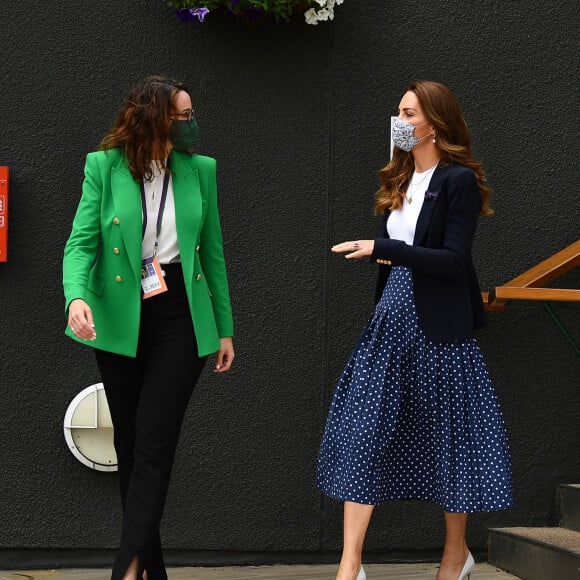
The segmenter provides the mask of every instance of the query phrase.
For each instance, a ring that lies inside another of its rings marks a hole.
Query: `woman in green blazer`
[[[191,154],[198,134],[188,89],[181,83],[162,77],[147,77],[131,90],[99,151],[87,155],[82,195],[64,253],[63,282],[68,317],[67,336],[94,348],[112,416],[124,519],[121,543],[111,579],[167,579],[160,543],[159,528],[181,425],[189,399],[208,355],[215,353],[215,373],[229,370],[234,359],[232,318],[217,203],[216,164],[214,159]]]

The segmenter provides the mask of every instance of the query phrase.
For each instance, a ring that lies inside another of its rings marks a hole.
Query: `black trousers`
[[[133,558],[137,555],[141,570],[147,570],[148,580],[167,580],[167,575],[163,558],[159,531],[181,426],[191,394],[206,361],[206,357],[199,357],[180,264],[163,265],[168,291],[143,301],[137,357],[133,358],[95,349],[96,358],[103,382],[114,427],[114,444],[116,449],[123,518],[121,543],[112,572],[112,580],[121,579]]]

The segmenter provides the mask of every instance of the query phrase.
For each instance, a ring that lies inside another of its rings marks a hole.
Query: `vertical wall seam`
[[[328,153],[328,167],[326,201],[327,199],[326,218],[324,274],[324,298],[323,359],[324,363],[323,374],[323,383],[320,390],[319,417],[319,424],[324,428],[327,412],[327,403],[326,390],[328,386],[330,358],[329,345],[330,319],[330,305],[329,301],[331,284],[330,283],[330,260],[331,256],[329,249],[332,242],[333,220],[333,200],[334,156],[334,44],[334,20],[330,23],[330,36],[328,76],[328,114],[327,125],[328,137],[327,141]],[[319,529],[319,550],[323,550],[324,536],[324,495],[320,492]]]

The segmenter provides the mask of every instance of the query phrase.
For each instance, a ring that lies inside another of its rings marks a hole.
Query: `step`
[[[561,528],[518,528],[497,528],[489,530],[489,554],[488,559],[490,563],[525,580],[580,580],[580,532]]]
[[[580,532],[580,484],[561,484],[558,490],[559,500],[560,526],[566,528]]]

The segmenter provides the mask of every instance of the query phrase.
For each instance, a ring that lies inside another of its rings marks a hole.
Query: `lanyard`
[[[158,245],[158,240],[160,233],[164,210],[166,201],[169,182],[170,177],[170,173],[166,172],[164,178],[163,186],[159,209],[157,218],[155,244],[154,245],[153,256],[156,256]],[[145,193],[144,184],[141,180],[140,186],[142,202],[143,221],[142,230],[142,239],[144,238],[147,225],[147,211]],[[167,166],[169,169],[169,162]]]

